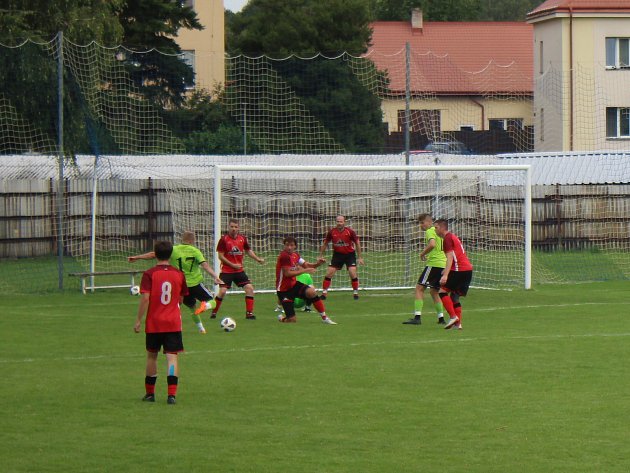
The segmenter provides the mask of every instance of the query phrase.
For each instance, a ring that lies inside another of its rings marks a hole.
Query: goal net
[[[218,166],[205,175],[196,174],[188,179],[165,180],[173,213],[173,227],[176,234],[192,229],[198,233],[198,242],[208,255],[213,254],[213,244],[227,228],[229,218],[237,219],[253,250],[267,260],[265,266],[246,260],[246,271],[258,290],[272,290],[275,285],[275,260],[283,247],[282,239],[289,235],[296,237],[300,254],[307,260],[315,261],[327,230],[334,226],[336,215],[345,215],[348,226],[357,231],[366,265],[359,268],[362,289],[414,287],[423,264],[417,256],[425,244],[416,218],[425,212],[449,220],[451,230],[460,237],[475,267],[474,285],[490,288],[530,287],[529,261],[530,197],[527,166],[352,166],[323,168],[319,166]],[[349,280],[340,275],[333,282],[332,290],[349,288]],[[324,278],[321,269],[315,280]]]

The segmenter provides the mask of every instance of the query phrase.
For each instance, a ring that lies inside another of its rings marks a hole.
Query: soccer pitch
[[[256,321],[245,321],[243,294],[227,294],[220,315],[234,317],[238,325],[234,333],[222,333],[217,322],[205,319],[208,335],[198,335],[188,313],[184,312],[184,353],[180,358],[180,384],[176,406],[166,405],[165,358],[160,354],[156,404],[144,404],[144,335],[132,333],[138,300],[122,290],[101,291],[84,296],[77,292],[26,297],[0,296],[0,326],[3,418],[0,448],[3,472],[135,472],[175,470],[190,472],[577,472],[627,472],[630,468],[630,425],[625,416],[630,407],[630,326],[627,282],[536,286],[532,291],[472,291],[464,300],[463,331],[446,331],[435,323],[435,313],[427,295],[422,326],[401,325],[413,308],[413,291],[363,292],[356,303],[348,292],[333,292],[326,301],[328,313],[340,325],[324,326],[316,315],[298,312],[298,324],[278,324],[274,313],[275,299],[270,293],[256,296]]]

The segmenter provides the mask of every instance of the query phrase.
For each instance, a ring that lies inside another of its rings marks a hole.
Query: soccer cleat
[[[142,399],[142,401],[147,402],[155,402],[155,395],[153,394],[145,394],[145,395]]]
[[[198,308],[195,310],[194,314],[197,315],[201,314],[202,313],[211,308],[206,302],[207,301],[202,301]]]
[[[353,294],[353,299],[356,300],[358,300],[359,299],[359,295],[356,293]]]
[[[198,330],[200,334],[206,334],[206,331],[204,327],[202,326],[197,328],[199,329]]]
[[[417,325],[421,325],[421,319],[419,318],[414,318],[411,318],[406,321],[402,322],[404,324]]]
[[[446,323],[443,317],[439,317],[437,321],[437,324],[443,325],[447,324]]]
[[[176,404],[176,397],[173,395],[169,395],[167,399],[167,404]]]
[[[462,326],[461,322],[459,322],[456,327],[458,330],[462,330]]]
[[[296,323],[297,321],[297,320],[296,316],[286,317],[279,315],[278,318],[279,322],[284,323]]]
[[[246,313],[245,319],[246,318],[248,320],[256,320],[256,316],[252,313]]]
[[[337,325],[337,323],[333,321],[328,317],[322,319],[322,323],[330,325]]]
[[[211,312],[210,319],[216,319],[217,315],[214,311],[212,314]]]
[[[458,317],[451,317],[449,321],[445,326],[444,328],[447,330],[448,330],[459,325],[460,323],[460,321]]]
[[[312,310],[310,306],[303,306],[305,307],[301,310],[304,312],[312,312]]]
[[[320,296],[321,301],[322,300],[326,300],[327,298],[327,292],[323,292]]]

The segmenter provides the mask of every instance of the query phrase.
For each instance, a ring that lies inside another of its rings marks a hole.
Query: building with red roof
[[[430,140],[443,140],[451,132],[466,130],[510,129],[517,132],[532,125],[533,69],[533,26],[525,22],[424,22],[421,11],[414,10],[411,22],[374,22],[371,45],[366,55],[373,61],[379,70],[386,71],[389,82],[387,90],[383,94],[383,110],[390,132],[402,132],[405,125],[406,93],[410,95],[410,117],[411,131],[426,134]]]

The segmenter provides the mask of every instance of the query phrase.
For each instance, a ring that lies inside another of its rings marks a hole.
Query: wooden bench
[[[130,288],[136,285],[135,281],[136,275],[141,274],[145,271],[143,270],[127,270],[123,271],[95,272],[81,272],[69,273],[69,276],[75,277],[79,277],[81,281],[81,289],[83,294],[86,294],[87,290],[93,291],[97,289],[120,288]],[[100,276],[108,276],[111,275],[126,275],[130,276],[130,283],[121,285],[105,285],[101,286],[93,285],[88,285],[85,281],[89,278]]]

